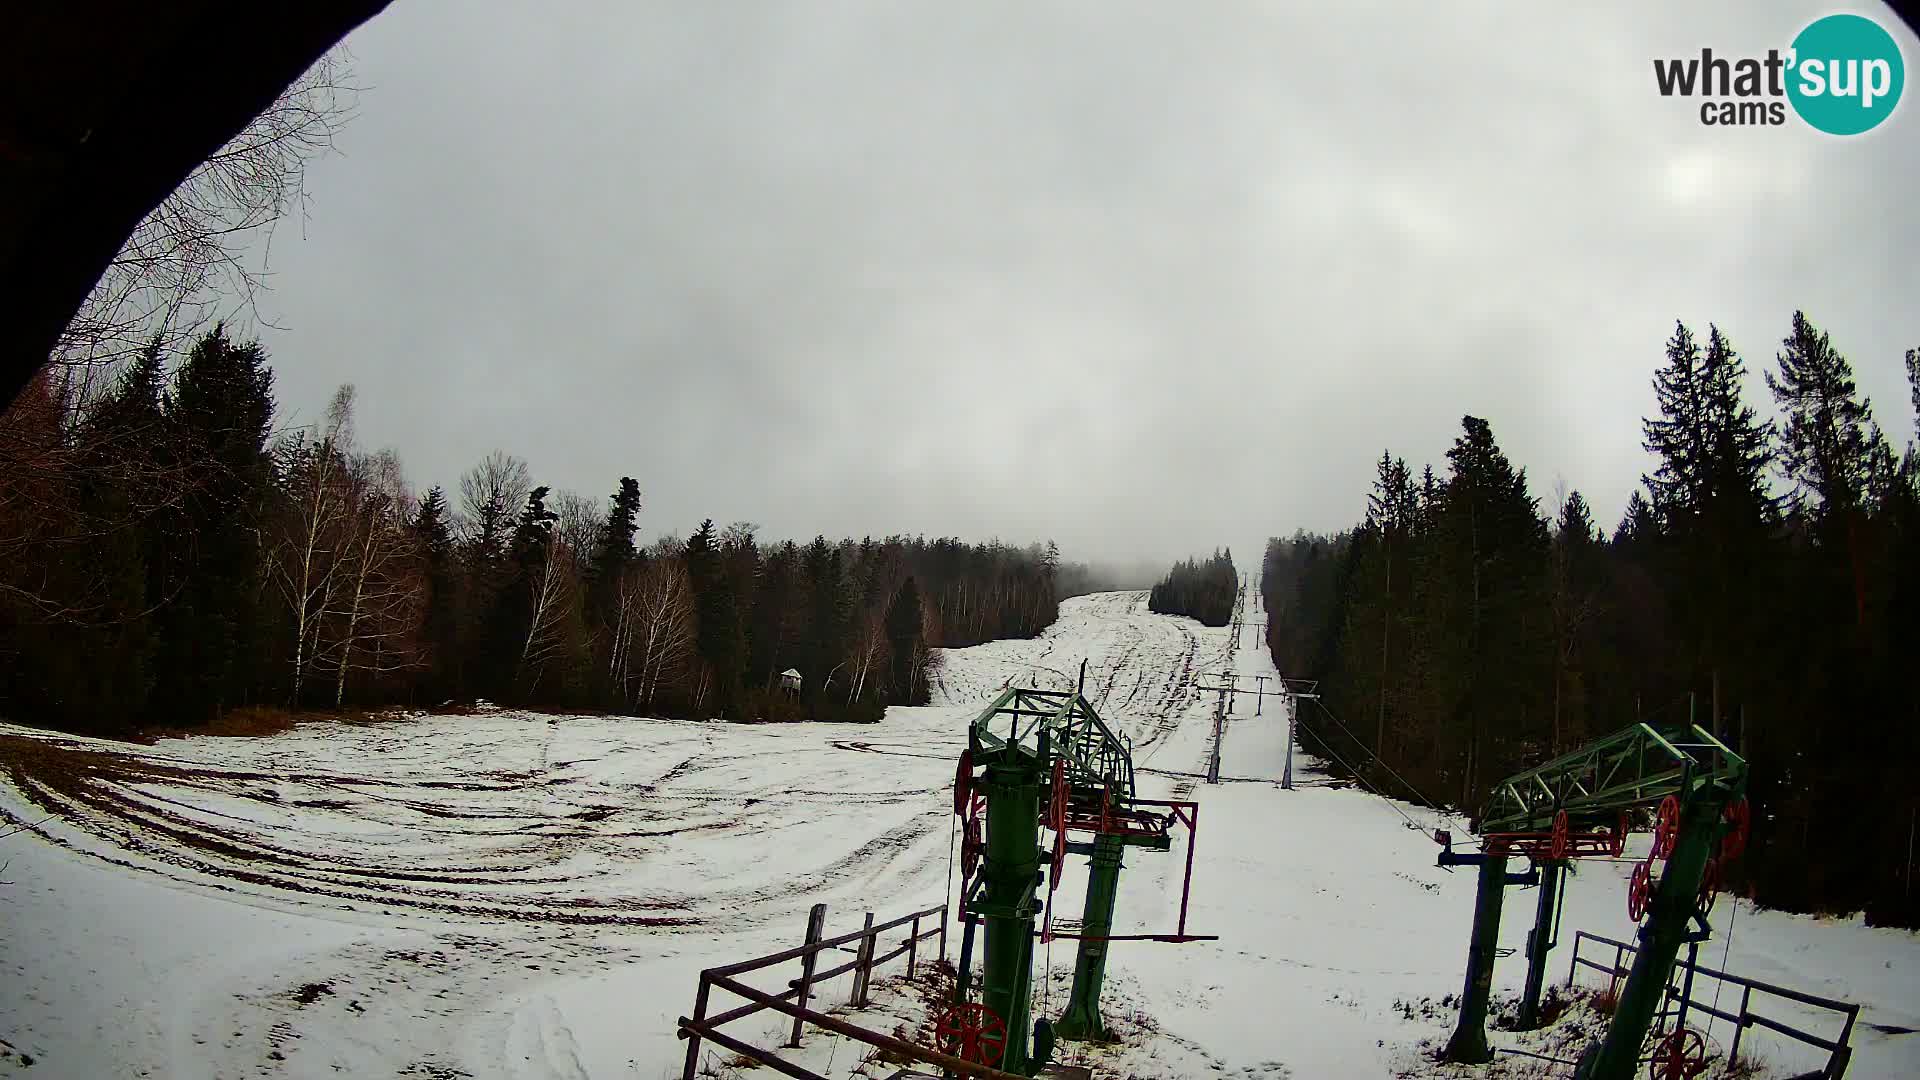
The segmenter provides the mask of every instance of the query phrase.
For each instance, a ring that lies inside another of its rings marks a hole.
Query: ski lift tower
[[[1641,942],[1604,1039],[1586,1050],[1578,1065],[1577,1080],[1626,1080],[1633,1075],[1681,945],[1697,945],[1712,934],[1708,919],[1723,864],[1744,851],[1749,822],[1746,761],[1695,724],[1663,731],[1639,723],[1497,784],[1480,821],[1482,852],[1454,853],[1449,833],[1439,832],[1440,866],[1478,865],[1479,882],[1460,1017],[1443,1057],[1450,1062],[1485,1063],[1493,1057],[1485,1031],[1504,886],[1517,883],[1540,885],[1536,923],[1527,940],[1528,972],[1519,1015],[1521,1028],[1537,1027],[1539,999],[1559,901],[1560,876],[1570,858],[1620,856],[1634,811],[1655,808],[1655,828],[1650,854],[1632,873],[1627,902]],[[1706,1067],[1699,1035],[1676,1027],[1656,1050],[1654,1080],[1685,1080]],[[1528,874],[1509,875],[1506,864],[1512,855],[1526,856],[1534,866]],[[1656,878],[1655,860],[1665,860]]]
[[[1185,933],[1198,803],[1144,799],[1136,793],[1130,746],[1108,728],[1081,693],[1008,688],[973,722],[955,774],[954,811],[962,817],[960,912],[964,925],[955,1003],[935,1025],[944,1048],[1006,1071],[1032,1075],[1050,1058],[1054,1038],[1097,1039],[1106,1033],[1098,1010],[1108,943],[1125,940],[1190,941],[1216,938]],[[1189,835],[1178,926],[1172,934],[1112,934],[1112,918],[1125,848],[1168,851],[1175,825],[1186,825]],[[1031,1021],[1033,942],[1056,937],[1079,939],[1074,978],[1067,1008],[1057,1022]],[[1089,855],[1091,868],[1082,921],[1077,933],[1054,932],[1050,907],[1069,853]],[[980,1000],[969,1000],[976,927],[984,927]],[[1052,831],[1051,846],[1041,847],[1041,827]]]

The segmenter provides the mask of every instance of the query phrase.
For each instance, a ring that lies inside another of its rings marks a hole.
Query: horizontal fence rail
[[[1823,1080],[1841,1080],[1851,1058],[1850,1039],[1861,1005],[1815,995],[1714,969],[1683,958],[1676,962],[1674,974],[1685,979],[1678,987],[1670,980],[1666,988],[1666,1015],[1677,1017],[1675,1026],[1684,1024],[1689,1011],[1698,1011],[1733,1025],[1734,1032],[1728,1055],[1730,1060],[1736,1058],[1747,1029],[1759,1026],[1828,1053],[1827,1065],[1817,1074]],[[1583,931],[1576,932],[1566,984],[1571,985],[1579,968],[1586,967],[1608,975],[1610,990],[1631,972],[1625,961],[1638,951],[1635,945]],[[1839,1034],[1830,1039],[1752,1010],[1755,993],[1836,1014],[1842,1018]],[[1691,991],[1697,974],[1741,989],[1738,1007],[1729,1013],[1713,1004],[1694,999]],[[1607,949],[1613,950],[1610,963],[1582,955],[1583,944],[1604,956]]]
[[[873,914],[867,912],[863,929],[828,938],[823,937],[826,905],[815,905],[809,915],[805,943],[776,953],[708,969],[701,973],[692,1016],[678,1018],[678,1036],[689,1041],[682,1080],[696,1080],[702,1043],[709,1042],[798,1080],[827,1080],[822,1076],[783,1058],[773,1049],[763,1048],[719,1030],[724,1025],[768,1010],[793,1019],[788,1049],[800,1047],[803,1027],[809,1024],[893,1054],[942,1069],[949,1074],[987,1080],[1022,1080],[1026,1078],[929,1049],[807,1007],[815,987],[851,972],[855,976],[849,1005],[867,1006],[873,969],[905,956],[907,978],[912,981],[920,965],[919,945],[937,937],[939,960],[945,960],[949,907],[943,904],[875,924]],[[772,992],[746,984],[738,976],[797,961],[801,970],[784,991]],[[715,987],[746,1003],[709,1016],[710,997]],[[816,967],[822,952],[842,951],[852,944],[853,959],[821,971]],[[881,939],[905,927],[902,941],[881,953]],[[922,922],[934,922],[931,929],[922,930]]]

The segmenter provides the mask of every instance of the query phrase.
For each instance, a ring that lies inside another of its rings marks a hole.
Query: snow
[[[1228,631],[1149,613],[1139,592],[1073,599],[1043,637],[947,652],[934,706],[892,709],[880,725],[746,726],[489,710],[370,723],[311,724],[265,739],[190,738],[131,746],[0,727],[0,758],[11,766],[0,809],[22,829],[1,840],[0,1077],[204,1077],[655,1078],[677,1076],[684,1053],[673,1020],[690,1009],[699,970],[795,945],[813,902],[829,905],[829,933],[939,902],[950,886],[950,783],[967,722],[1005,684],[1071,687],[1085,659],[1087,693],[1108,721],[1133,737],[1143,795],[1200,800],[1190,932],[1221,934],[1219,942],[1115,944],[1105,1002],[1119,1045],[1062,1049],[1112,1075],[1175,1077],[1486,1075],[1430,1065],[1421,1045],[1450,1031],[1454,1013],[1437,1002],[1460,989],[1474,877],[1435,868],[1430,829],[1438,816],[1340,785],[1296,755],[1296,791],[1278,788],[1287,740],[1279,699],[1239,699],[1224,733],[1221,784],[1204,784],[1214,698],[1194,688],[1200,673],[1274,674],[1254,628],[1231,650]],[[1920,1038],[1874,1028],[1920,1028],[1920,938],[1847,921],[1801,918],[1739,906],[1725,963],[1734,972],[1864,1004],[1851,1078],[1920,1076]],[[1574,929],[1631,940],[1623,898],[1628,862],[1586,862],[1574,878],[1549,981],[1563,981]],[[1187,840],[1167,853],[1129,852],[1114,932],[1173,930]],[[924,1022],[918,992],[889,977],[857,1021],[887,1031]],[[1036,955],[1043,1015],[1058,1014],[1072,973],[1072,941]],[[815,1033],[799,1059],[837,1078],[861,1065],[859,1047]],[[1501,945],[1518,949],[1533,917],[1532,893],[1509,893]],[[1752,1031],[1747,1040],[1780,1069],[1803,1060],[1786,1040]],[[1085,869],[1071,865],[1055,913],[1076,920]],[[1525,962],[1517,952],[1499,965],[1496,993],[1518,993]],[[775,1018],[756,1015],[736,1030],[774,1042]],[[1702,948],[1702,962],[1720,966],[1725,934]],[[1540,1048],[1548,1043],[1495,1031],[1497,1044]],[[844,1004],[845,979],[819,1000]]]

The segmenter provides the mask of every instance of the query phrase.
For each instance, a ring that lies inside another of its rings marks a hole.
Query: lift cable
[[[952,879],[955,856],[954,850],[957,837],[959,815],[955,814],[951,818],[950,827],[949,858],[947,872],[946,897],[952,897],[953,893]],[[961,897],[959,906],[964,907],[964,897]]]
[[[1403,777],[1394,770],[1328,710],[1319,698],[1311,698],[1320,711],[1344,731],[1370,757],[1376,762],[1391,776],[1400,782],[1420,803],[1429,808],[1434,808],[1439,805],[1428,798]]]
[[[1739,900],[1738,895],[1730,896],[1730,909],[1725,937],[1726,939],[1720,971],[1727,972],[1733,935],[1734,924],[1737,919]],[[1724,988],[1726,980],[1723,978],[1716,980],[1716,990],[1712,1007],[1717,1011],[1719,1005],[1721,992]]]
[[[1417,823],[1398,806],[1398,800],[1392,799],[1368,782],[1362,773],[1340,757],[1322,737],[1301,725],[1297,730],[1302,733],[1313,734],[1315,739],[1336,762],[1353,774],[1357,782],[1384,801],[1407,822],[1407,827],[1424,833],[1431,832]]]

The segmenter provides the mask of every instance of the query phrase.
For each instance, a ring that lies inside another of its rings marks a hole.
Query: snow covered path
[[[1452,1015],[1419,1016],[1418,1004],[1459,990],[1473,879],[1433,867],[1433,845],[1384,800],[1331,785],[1297,756],[1295,792],[1277,788],[1286,743],[1284,710],[1240,699],[1226,727],[1221,785],[1204,785],[1213,702],[1194,688],[1201,672],[1272,673],[1255,627],[1230,651],[1228,631],[1150,614],[1139,592],[1076,598],[1044,637],[949,652],[934,707],[892,710],[880,726],[741,726],[500,712],[367,724],[315,724],[267,739],[195,738],[134,747],[0,727],[1,812],[32,828],[1,839],[0,1076],[205,1078],[377,1076],[595,1080],[676,1076],[683,1047],[672,1034],[702,967],[794,944],[812,902],[828,903],[832,928],[940,902],[949,880],[951,775],[967,723],[1004,684],[1070,687],[1085,659],[1087,695],[1133,741],[1145,793],[1201,801],[1190,930],[1223,935],[1218,943],[1115,945],[1107,998],[1124,1046],[1072,1051],[1137,1076],[1383,1076],[1417,1062],[1415,1042],[1444,1032]],[[1914,936],[1741,909],[1729,963],[1734,971],[1878,1005],[1863,1021],[1920,1028],[1920,947]],[[1129,854],[1115,932],[1170,931],[1176,919],[1185,839],[1169,854]],[[1565,928],[1626,936],[1621,866],[1596,863],[1572,881]],[[1853,1078],[1920,1075],[1917,1038],[1861,1028]],[[1042,992],[1057,1013],[1073,965],[1070,941],[1042,953]],[[1518,946],[1532,914],[1530,893],[1509,900],[1503,945]],[[1060,915],[1077,917],[1084,867],[1072,866],[1055,902]],[[1517,991],[1525,964],[1503,960],[1497,988]]]

